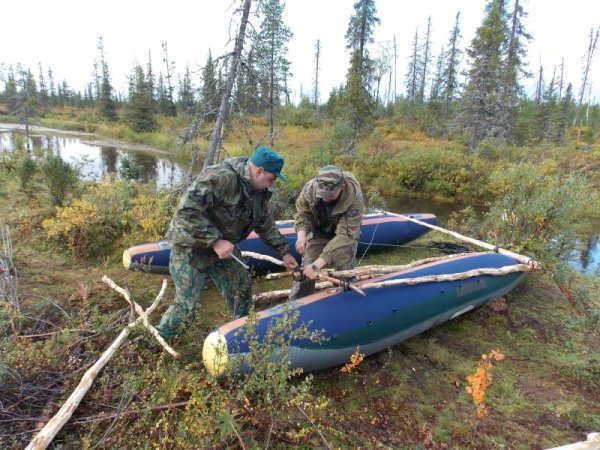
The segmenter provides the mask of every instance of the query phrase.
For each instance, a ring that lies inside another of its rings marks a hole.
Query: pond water
[[[123,158],[127,155],[133,155],[136,161],[141,167],[141,177],[144,182],[155,183],[157,187],[168,187],[179,182],[188,170],[183,163],[176,161],[168,155],[158,152],[144,151],[100,145],[75,136],[47,135],[31,136],[31,144],[33,149],[48,149],[61,155],[64,159],[80,168],[82,178],[89,180],[100,180],[109,173],[118,173]],[[568,262],[576,269],[588,275],[600,277],[600,219],[590,218],[587,232],[580,237],[579,249]],[[387,209],[401,213],[416,212],[426,212],[435,214],[443,227],[452,212],[465,207],[452,202],[441,202],[428,199],[405,197],[386,198]],[[0,154],[13,149],[15,144],[13,132],[0,130]]]
[[[148,183],[154,183],[158,188],[171,186],[181,180],[187,169],[182,162],[175,161],[167,155],[156,152],[129,149],[106,145],[100,145],[86,141],[85,139],[73,136],[45,135],[34,135],[30,137],[30,148],[37,150],[48,150],[60,155],[63,159],[78,168],[82,179],[87,180],[100,180],[110,173],[118,173],[124,156],[133,156],[137,165],[141,167],[141,181]],[[0,152],[13,150],[15,143],[12,132],[0,132]]]

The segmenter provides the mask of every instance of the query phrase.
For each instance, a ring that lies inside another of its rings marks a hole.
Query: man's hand
[[[297,238],[295,246],[296,249],[299,254],[303,256],[306,251],[307,243],[307,236],[306,231],[302,230],[299,230],[297,234]]]
[[[303,273],[305,277],[311,280],[316,280],[320,274],[320,270],[327,265],[327,261],[320,257],[310,264],[305,266],[303,270]]]
[[[306,278],[306,279],[315,280],[319,277],[320,270],[314,263],[309,265],[308,265],[303,269],[303,273]]]
[[[293,255],[292,256],[289,252],[282,257],[286,270],[290,271],[294,269],[298,266],[297,262]]]
[[[234,245],[229,241],[223,239],[219,239],[213,243],[212,246],[213,249],[220,259],[225,259],[229,258],[232,253],[234,249]]]

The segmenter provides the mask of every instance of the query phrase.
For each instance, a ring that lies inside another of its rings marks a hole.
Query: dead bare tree
[[[577,110],[575,116],[573,124],[575,126],[579,119],[579,115],[583,100],[586,90],[588,83],[589,71],[590,73],[594,52],[597,47],[598,40],[600,33],[600,26],[594,34],[594,29],[590,29],[590,32],[588,46],[586,54],[583,58],[583,67],[582,82],[579,93],[579,98],[577,106]]]
[[[21,310],[18,299],[17,288],[17,273],[12,261],[12,243],[8,226],[0,221],[0,240],[2,245],[0,248],[0,301],[7,301],[13,313],[17,313]],[[14,321],[11,313],[10,320],[13,331],[16,335],[16,329]]]
[[[222,135],[224,124],[229,117],[231,96],[239,68],[241,59],[248,21],[252,0],[244,0],[242,8],[242,17],[236,39],[230,67],[226,83],[221,98],[221,103],[207,152],[203,167],[205,168],[213,164],[214,157],[217,149],[221,146],[222,140]]]

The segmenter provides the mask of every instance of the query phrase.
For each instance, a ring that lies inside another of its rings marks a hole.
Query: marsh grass
[[[242,380],[223,385],[209,376],[199,360],[203,338],[214,328],[230,319],[223,300],[211,284],[206,290],[202,302],[187,332],[172,343],[184,358],[174,362],[139,329],[140,340],[127,344],[101,374],[67,426],[58,434],[54,445],[67,448],[150,448],[240,448],[253,448],[317,448],[326,446],[320,432],[332,448],[435,448],[472,449],[549,447],[582,440],[588,432],[600,430],[598,323],[600,305],[598,281],[548,272],[530,274],[523,284],[504,297],[509,309],[499,313],[486,305],[366,359],[349,374],[334,368],[314,373],[309,388],[301,389],[304,378],[273,377],[271,388],[297,390],[308,418],[284,395],[269,406],[256,394],[261,390],[245,391]],[[82,373],[112,341],[128,320],[129,310],[123,300],[99,281],[105,274],[130,291],[142,306],[149,306],[160,286],[161,277],[124,270],[120,261],[123,243],[133,238],[128,234],[102,257],[88,259],[71,254],[48,240],[40,223],[55,214],[46,191],[29,198],[19,189],[19,177],[0,168],[0,209],[13,237],[22,312],[17,321],[20,336],[13,335],[9,327],[0,327],[0,418],[16,420],[2,423],[2,448],[23,448],[35,429],[27,417],[47,420],[77,384]],[[378,125],[379,133],[360,142],[356,161],[335,153],[334,159],[360,174],[364,186],[385,194],[399,189],[393,175],[407,166],[404,159],[411,150],[423,155],[434,184],[451,187],[460,173],[452,164],[436,173],[434,155],[454,151],[450,143],[428,139],[405,125],[391,121]],[[287,156],[292,181],[288,190],[298,189],[320,163],[319,148],[336,153],[337,136],[331,127],[306,130],[288,126],[280,136],[280,147]],[[497,160],[482,154],[471,166],[500,169],[524,156],[547,173],[561,167],[598,167],[600,155],[598,144],[588,144],[585,154],[575,146],[556,148],[502,148]],[[466,379],[474,370],[481,354],[498,348],[507,358],[494,367],[494,381],[485,394],[489,416],[477,420],[472,398],[465,391]],[[431,232],[409,245],[367,255],[360,264],[399,264],[440,254],[431,245],[440,241],[455,242]],[[259,124],[251,124],[249,131],[232,128],[230,136],[240,136],[226,143],[227,152],[242,154],[264,134]],[[105,131],[106,125],[94,122],[94,117],[63,116],[51,120],[68,121],[67,126]],[[268,281],[259,276],[253,285],[256,291],[288,288],[289,280]],[[161,131],[162,147],[174,143],[182,124],[176,121],[163,123],[174,131]],[[466,179],[462,196],[473,200],[487,188]],[[129,136],[127,130],[112,125],[108,136],[144,140],[151,136]],[[152,319],[155,324],[175,294],[171,284],[164,302]],[[76,286],[81,281],[90,291],[85,300]],[[7,320],[6,304],[0,302],[0,320]],[[306,155],[312,152],[312,162],[306,164]],[[253,386],[267,388],[257,379]]]

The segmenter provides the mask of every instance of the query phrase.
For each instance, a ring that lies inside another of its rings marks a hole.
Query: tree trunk
[[[223,128],[224,124],[228,118],[230,110],[230,101],[231,95],[238,71],[245,37],[245,33],[249,15],[252,0],[244,0],[242,14],[242,18],[235,43],[232,62],[223,94],[222,93],[221,103],[212,134],[205,161],[203,167],[205,168],[213,164],[214,155],[217,149],[221,144]]]

